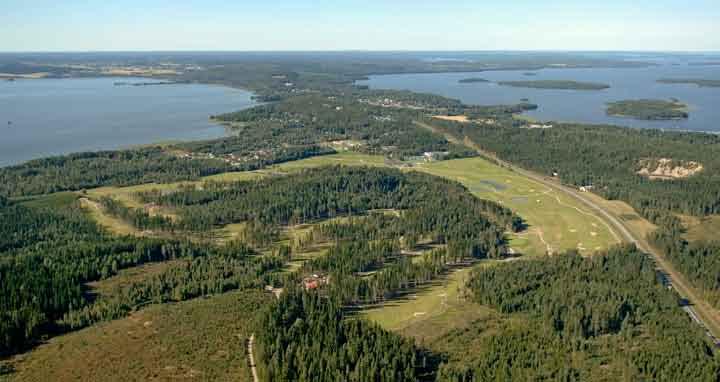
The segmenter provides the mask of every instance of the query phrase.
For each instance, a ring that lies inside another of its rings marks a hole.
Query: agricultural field
[[[10,381],[54,381],[58,380],[111,381],[144,380],[164,381],[175,380],[252,381],[247,359],[245,342],[251,333],[255,312],[273,296],[266,293],[245,290],[173,304],[154,305],[134,313],[129,317],[96,325],[83,330],[54,338],[32,351],[14,358],[6,367],[13,371],[3,377]]]

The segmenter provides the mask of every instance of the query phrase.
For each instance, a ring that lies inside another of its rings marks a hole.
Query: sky
[[[223,50],[246,51],[301,50],[545,50],[720,51],[720,0],[509,0],[497,1],[475,0],[290,0],[230,1],[208,0],[0,0],[0,51],[70,51]]]

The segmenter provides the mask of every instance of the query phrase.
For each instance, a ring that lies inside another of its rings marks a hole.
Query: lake
[[[539,105],[539,109],[526,113],[529,117],[549,121],[565,121],[628,126],[634,127],[718,132],[720,128],[720,88],[701,88],[695,85],[656,83],[659,78],[675,78],[720,79],[720,66],[703,66],[689,65],[678,58],[657,59],[658,65],[645,68],[604,68],[574,69],[558,68],[530,71],[535,75],[527,76],[528,71],[488,71],[476,73],[446,73],[387,75],[372,76],[368,81],[358,81],[358,85],[367,85],[375,89],[411,90],[417,92],[432,93],[460,100],[468,104],[488,105],[517,103],[526,97],[531,102]],[[608,116],[605,111],[607,102],[643,98],[654,98],[665,99],[676,98],[690,106],[690,119],[681,121],[644,121]],[[500,86],[493,82],[511,80],[570,80],[610,84],[610,89],[597,91],[553,90],[531,89]],[[459,84],[458,80],[478,76],[492,82]]]
[[[168,141],[179,141],[217,138],[225,135],[225,128],[209,121],[210,115],[234,111],[253,106],[252,94],[246,91],[218,86],[194,84],[181,84],[146,86],[114,86],[117,81],[133,83],[159,81],[139,78],[88,78],[84,79],[56,79],[0,81],[0,166],[15,164],[31,159],[74,152],[125,148],[137,145]]]

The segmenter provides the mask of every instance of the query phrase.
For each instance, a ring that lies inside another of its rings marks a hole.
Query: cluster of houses
[[[396,101],[390,98],[385,98],[381,99],[372,100],[368,99],[359,99],[359,103],[364,103],[372,106],[376,106],[388,108],[400,108],[418,110],[425,110],[426,108],[414,104],[410,104],[400,101]]]
[[[450,154],[446,151],[439,151],[437,152],[425,152],[419,156],[407,157],[407,161],[414,162],[431,162],[444,159]]]
[[[553,128],[553,125],[549,124],[540,124],[534,123],[528,125],[522,126],[522,128],[531,129],[548,129]]]
[[[212,153],[191,153],[187,152],[179,154],[178,157],[182,159],[213,159],[220,160],[234,167],[240,167],[245,163],[252,160],[258,160],[262,158],[270,156],[271,152],[268,150],[258,150],[251,155],[241,156],[232,153],[221,156],[218,156]]]

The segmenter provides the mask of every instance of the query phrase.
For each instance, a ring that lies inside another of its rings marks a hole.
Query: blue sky
[[[117,0],[0,0],[0,51],[67,51],[161,50],[585,50],[720,50],[720,0],[506,0],[502,1],[426,0],[317,0],[207,1],[191,0]]]

